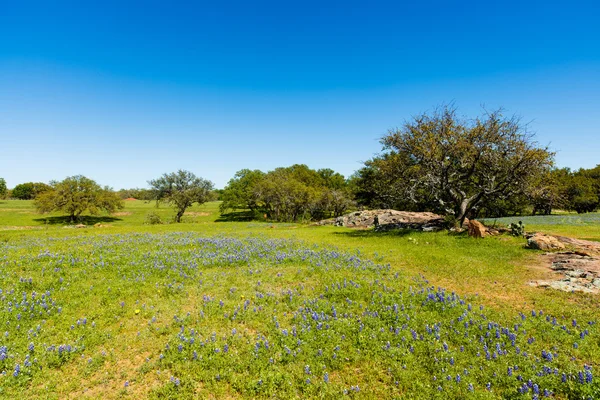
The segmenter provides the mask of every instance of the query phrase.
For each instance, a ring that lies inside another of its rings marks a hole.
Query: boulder
[[[528,238],[527,247],[532,249],[547,250],[561,250],[565,248],[565,244],[563,243],[555,237],[538,233],[537,233],[532,236]]]
[[[469,220],[468,228],[468,232],[469,236],[477,238],[484,238],[487,234],[487,230],[485,226],[480,222],[476,220]]]
[[[427,231],[434,231],[443,229],[444,225],[444,219],[440,215],[428,212],[411,212],[384,209],[380,210],[375,210],[357,211],[332,219],[324,220],[317,223],[317,225],[331,225],[358,228],[369,228],[374,227],[378,230],[382,231],[392,229],[402,229],[406,228]]]

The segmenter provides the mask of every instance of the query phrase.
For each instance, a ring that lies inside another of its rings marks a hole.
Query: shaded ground
[[[78,224],[93,225],[99,223],[108,223],[117,221],[121,221],[123,219],[107,216],[82,216],[74,222]],[[50,217],[37,218],[33,220],[43,224],[54,225],[68,225],[73,224],[69,216],[48,216]]]

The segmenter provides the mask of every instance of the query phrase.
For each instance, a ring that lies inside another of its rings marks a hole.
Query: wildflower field
[[[347,398],[492,399],[599,399],[600,333],[597,296],[574,293],[559,293],[527,286],[525,279],[543,273],[529,266],[535,253],[524,249],[518,238],[479,240],[439,233],[351,231],[343,228],[216,222],[215,207],[202,210],[201,219],[155,228],[136,223],[136,205],[127,216],[104,228],[67,229],[60,225],[20,230],[11,227],[32,223],[30,214],[10,221],[11,229],[0,231],[0,398]]]

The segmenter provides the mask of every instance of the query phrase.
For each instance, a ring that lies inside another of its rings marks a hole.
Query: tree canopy
[[[123,204],[116,194],[108,187],[102,187],[94,181],[82,175],[70,176],[59,182],[54,181],[50,183],[51,190],[45,191],[39,194],[35,200],[35,205],[39,212],[43,213],[57,211],[61,211],[67,213],[71,222],[79,219],[82,213],[87,212],[93,215],[97,215],[101,211],[112,212],[123,207]]]
[[[0,199],[5,197],[7,193],[7,187],[5,179],[0,177]]]
[[[523,194],[533,178],[551,167],[554,155],[546,148],[539,146],[525,125],[516,117],[506,117],[501,110],[486,112],[481,116],[470,120],[459,117],[455,108],[445,105],[431,113],[421,114],[406,122],[402,128],[389,131],[381,140],[385,153],[367,163],[367,167],[375,170],[368,173],[378,175],[389,183],[389,188],[375,188],[379,196],[387,195],[393,202],[419,204],[423,208],[451,215],[460,223],[479,206],[492,199],[496,201],[510,199]]]
[[[188,171],[182,170],[176,172],[165,174],[159,178],[148,182],[153,192],[153,197],[157,202],[157,206],[162,200],[168,203],[176,209],[175,222],[179,223],[186,210],[195,203],[202,204],[211,199],[211,192],[214,186],[212,182],[199,177]]]
[[[351,197],[346,180],[342,175],[330,169],[324,169],[314,170],[303,164],[296,164],[289,167],[281,167],[267,173],[257,170],[252,171],[247,169],[238,171],[225,188],[221,196],[223,202],[220,207],[222,213],[232,210],[241,209],[248,209],[253,214],[266,214],[268,218],[278,221],[293,221],[305,219],[317,219],[332,216],[339,216],[351,205]]]
[[[11,195],[13,198],[23,200],[30,200],[35,198],[39,194],[48,190],[52,190],[52,187],[44,183],[38,182],[26,182],[28,183],[17,184],[13,189]]]

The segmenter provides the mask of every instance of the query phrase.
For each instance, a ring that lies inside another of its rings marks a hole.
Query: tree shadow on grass
[[[413,229],[394,229],[382,231],[376,231],[373,229],[354,229],[350,230],[341,232],[333,232],[334,235],[341,235],[349,237],[357,238],[382,237],[404,237],[410,235],[426,235],[433,232],[424,232],[419,230]],[[455,236],[461,238],[469,236],[465,233],[457,233],[445,231],[438,231],[440,232],[444,232],[450,235]]]
[[[107,223],[119,221],[122,221],[122,219],[108,216],[82,216],[75,220],[75,222],[72,222],[69,216],[52,216],[50,217],[46,217],[34,219],[34,221],[44,224],[53,225],[71,225],[75,224],[94,225],[98,223]]]
[[[353,229],[348,231],[338,232],[333,232],[334,235],[341,235],[349,237],[358,238],[381,237],[401,237],[417,233],[415,234],[424,233],[422,232],[410,229],[399,229],[380,231],[376,231],[373,229]]]
[[[256,215],[250,211],[241,211],[237,212],[232,212],[220,215],[214,222],[247,222],[251,221],[256,220]]]

